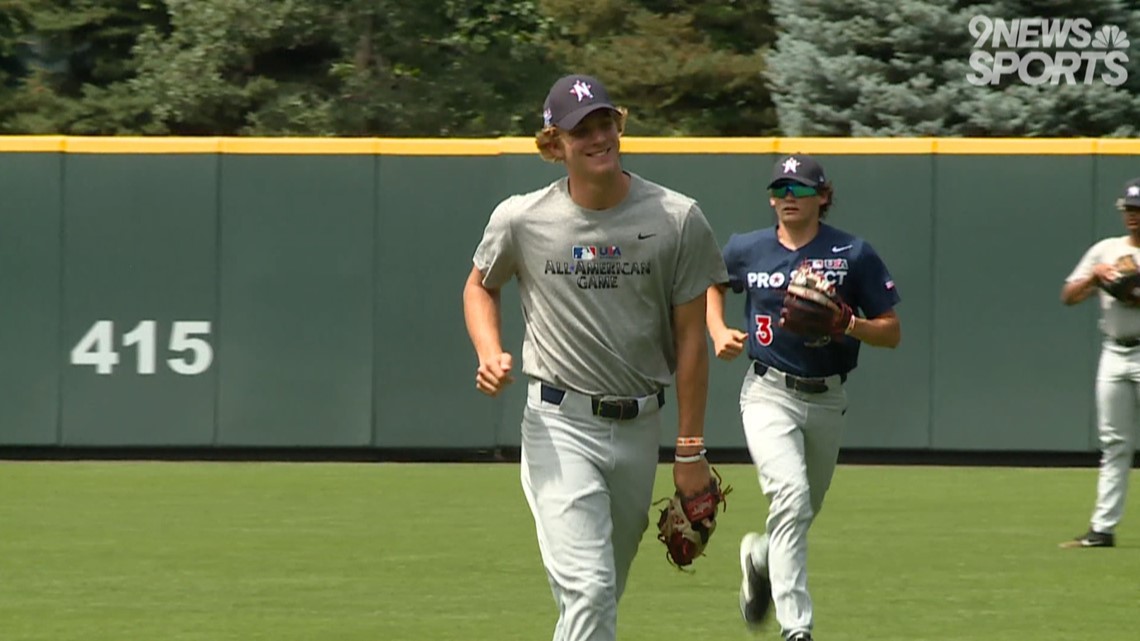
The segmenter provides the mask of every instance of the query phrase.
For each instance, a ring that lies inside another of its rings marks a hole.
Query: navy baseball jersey
[[[839,294],[857,313],[866,318],[873,318],[887,312],[900,302],[896,285],[883,261],[865,240],[822,223],[819,232],[811,242],[797,250],[792,250],[779,243],[775,226],[732,236],[724,247],[723,254],[732,291],[745,293],[749,357],[788,373],[805,377],[823,377],[847,373],[856,367],[861,341],[846,336],[814,341],[780,328],[779,321],[790,273],[806,260],[835,285]]]

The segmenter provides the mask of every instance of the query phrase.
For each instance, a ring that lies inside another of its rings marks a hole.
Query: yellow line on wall
[[[479,156],[491,156],[503,153],[501,141],[510,139],[424,139],[379,139],[379,153],[386,155],[425,155],[429,156],[446,155]],[[530,149],[534,149],[532,140]]]
[[[60,136],[0,136],[0,152],[62,152],[64,147],[64,137]]]
[[[218,138],[218,148],[220,153],[231,154],[307,155],[373,155],[379,153],[380,144],[378,139],[370,138]]]
[[[775,152],[781,154],[796,153],[819,154],[931,154],[935,149],[935,138],[775,138]]]
[[[1028,155],[1085,155],[1097,153],[1097,139],[1087,138],[1047,139],[1021,139],[1005,138],[983,139],[959,139],[948,138],[935,140],[935,153],[944,154],[983,154]],[[1134,141],[1134,148],[1140,151],[1140,141]]]
[[[0,136],[0,153],[17,152],[87,154],[204,154],[478,156],[538,154],[532,137],[514,137],[471,139],[446,138],[332,138],[139,137],[27,136]],[[1072,138],[708,138],[693,137],[659,138],[630,136],[623,139],[623,151],[632,154],[755,154],[805,153],[833,155],[986,155],[1140,155],[1140,139]]]
[[[1140,141],[1133,139],[1095,139],[1095,144],[1097,149],[1096,153],[1104,155],[1135,155],[1140,154]]]
[[[621,151],[631,153],[674,154],[745,154],[772,153],[774,138],[657,138],[631,136],[623,138]]]
[[[66,153],[81,154],[198,154],[219,153],[219,138],[176,138],[154,137],[125,137],[64,137],[62,151]]]

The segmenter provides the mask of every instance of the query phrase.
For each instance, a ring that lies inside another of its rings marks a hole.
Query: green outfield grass
[[[268,640],[377,641],[540,641],[550,638],[555,614],[533,536],[533,525],[519,488],[517,464],[431,465],[167,463],[0,463],[0,639],[7,641],[235,641]],[[1094,493],[1094,469],[840,467],[827,504],[811,533],[810,586],[816,600],[818,641],[1132,639],[1140,596],[1140,507],[1132,498],[1116,549],[1060,550],[1057,543],[1084,530]],[[692,638],[722,641],[756,639],[744,631],[737,610],[737,543],[747,529],[761,529],[766,507],[750,466],[723,465],[719,471],[735,489],[708,551],[689,576],[668,567],[652,526],[645,539],[618,620],[622,641]],[[659,468],[657,495],[669,492],[669,467]],[[771,626],[757,638],[777,640]]]

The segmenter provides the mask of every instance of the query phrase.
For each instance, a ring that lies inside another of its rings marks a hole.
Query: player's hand
[[[723,331],[718,332],[712,335],[716,357],[729,362],[737,357],[742,353],[747,336],[745,332],[732,328],[727,328]]]
[[[1093,270],[1095,277],[1102,283],[1108,283],[1120,278],[1120,273],[1111,265],[1102,263],[1094,265]]]
[[[707,460],[703,457],[697,462],[689,463],[675,462],[673,472],[675,487],[685,496],[697,494],[708,488],[711,472]],[[690,453],[682,451],[682,455]]]
[[[512,358],[509,353],[503,352],[485,360],[480,360],[476,376],[476,386],[479,391],[494,398],[508,385],[514,381],[512,374]]]

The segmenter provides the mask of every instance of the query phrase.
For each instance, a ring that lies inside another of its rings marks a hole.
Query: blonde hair
[[[562,130],[553,125],[550,125],[535,133],[535,143],[540,155],[545,162],[557,163],[563,161],[555,156],[551,148],[558,144],[559,135]],[[616,120],[619,136],[623,134],[628,115],[628,110],[624,107],[616,107],[612,110],[617,113]]]

